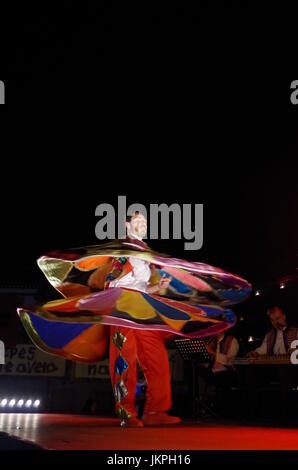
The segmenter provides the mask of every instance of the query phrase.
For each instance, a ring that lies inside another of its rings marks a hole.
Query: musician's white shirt
[[[228,370],[227,369],[226,365],[227,366],[231,360],[235,358],[237,356],[239,349],[239,344],[236,338],[233,338],[228,351],[226,355],[220,352],[220,344],[221,342],[224,338],[224,334],[222,334],[217,343],[216,356],[213,366],[212,371],[215,373]]]
[[[287,353],[284,342],[283,332],[286,328],[285,326],[283,329],[279,329],[275,330],[277,331],[276,339],[274,347],[273,352],[274,355],[285,354]],[[256,348],[255,351],[260,355],[266,355],[267,353],[267,344],[268,334],[266,334],[264,339],[260,347]],[[297,335],[297,340],[298,338],[298,333]]]

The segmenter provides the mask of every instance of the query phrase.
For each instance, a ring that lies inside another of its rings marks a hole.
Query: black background
[[[296,273],[298,228],[297,215],[297,109],[290,101],[290,83],[298,77],[295,58],[296,15],[289,7],[229,6],[212,2],[191,8],[182,4],[118,7],[107,2],[85,2],[80,4],[68,1],[4,5],[3,54],[1,77],[5,82],[7,102],[2,130],[2,182],[1,186],[2,240],[1,282],[34,281],[42,279],[34,260],[46,250],[95,243],[95,207],[104,201],[116,205],[118,195],[127,195],[127,203],[204,203],[204,246],[198,252],[184,252],[183,241],[152,241],[151,247],[175,256],[204,261],[243,275],[255,285],[262,285],[286,275]]]
[[[37,282],[44,285],[45,298],[49,297],[49,288],[36,264],[36,259],[47,250],[95,243],[95,207],[103,201],[116,205],[118,195],[127,195],[127,203],[204,203],[204,244],[201,250],[193,252],[183,250],[184,241],[148,241],[153,248],[179,257],[207,262],[244,276],[263,292],[268,285],[268,296],[252,300],[235,308],[239,319],[244,311],[245,323],[238,322],[240,336],[257,335],[261,338],[266,329],[265,310],[274,295],[270,286],[282,276],[297,274],[298,200],[296,160],[298,155],[297,128],[297,107],[290,103],[290,83],[298,79],[297,60],[297,13],[292,4],[221,2],[196,2],[196,7],[173,2],[168,6],[153,3],[117,6],[112,2],[58,0],[44,2],[2,2],[0,15],[0,78],[6,85],[6,106],[1,108],[0,189],[1,245],[0,285]],[[297,324],[297,282],[292,282],[282,293],[294,320]],[[248,459],[241,456],[241,464]],[[280,457],[285,464],[285,454]]]

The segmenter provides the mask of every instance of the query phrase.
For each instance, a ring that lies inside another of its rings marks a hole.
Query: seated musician
[[[298,339],[298,328],[294,327],[287,326],[286,316],[282,308],[276,305],[268,309],[268,314],[272,327],[265,336],[261,346],[252,351],[247,355],[250,357],[256,357],[259,355],[276,355],[285,354],[289,353],[291,349],[291,345],[294,340]]]
[[[237,378],[234,371],[230,366],[230,361],[237,356],[239,349],[239,344],[237,339],[233,335],[222,332],[214,337],[208,342],[206,344],[206,348],[212,359],[212,363],[206,368],[201,367],[199,371],[200,376],[204,378],[207,383],[216,386],[216,404],[217,410],[220,414],[227,415],[229,414],[230,405],[229,394],[230,387],[235,384]]]
[[[292,419],[293,409],[291,405],[293,380],[295,379],[293,372],[293,366],[289,365],[280,365],[277,361],[274,365],[274,358],[278,355],[290,354],[291,350],[291,343],[298,338],[298,328],[292,326],[288,326],[285,312],[279,305],[275,305],[268,309],[267,313],[271,323],[271,327],[265,336],[261,346],[247,354],[248,357],[253,358],[260,356],[267,355],[272,357],[272,362],[268,361],[268,365],[252,367],[248,367],[246,376],[247,408],[248,413],[252,417],[264,415],[264,411],[260,403],[260,390],[265,386],[273,382],[279,383],[280,397],[277,405],[273,404],[272,409],[275,416],[279,411],[279,416],[284,419]],[[267,404],[271,395],[268,394]]]
[[[220,374],[223,372],[230,372],[229,365],[230,361],[236,357],[238,353],[239,349],[239,344],[237,339],[233,335],[223,332],[219,334],[206,344],[206,348],[209,354],[213,359],[212,368],[211,370],[213,374]]]

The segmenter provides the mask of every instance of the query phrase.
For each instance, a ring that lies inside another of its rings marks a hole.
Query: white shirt
[[[223,340],[224,339],[224,335],[223,333],[217,342],[216,357],[213,366],[212,371],[215,373],[228,370],[227,369],[226,365],[227,366],[231,360],[235,358],[237,356],[239,349],[239,344],[236,338],[233,338],[233,339],[227,352],[227,354],[224,354],[220,352],[220,344]]]
[[[283,331],[287,328],[285,327],[282,329],[277,329],[276,339],[273,351],[274,356],[275,355],[281,354],[285,354],[287,353],[284,342],[283,333]],[[256,348],[255,351],[260,355],[266,355],[267,353],[267,348],[268,334],[266,334],[264,339],[260,347]],[[298,338],[298,331],[297,333],[297,340]]]
[[[125,287],[144,292],[147,292],[147,288],[151,275],[151,270],[148,262],[138,258],[134,257],[129,257],[128,260],[131,265],[133,269],[127,274],[119,279],[116,279],[110,282],[109,287]]]

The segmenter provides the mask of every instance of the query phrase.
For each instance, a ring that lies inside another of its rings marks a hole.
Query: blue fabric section
[[[207,315],[207,318],[214,319],[218,319],[222,317],[228,324],[234,323],[235,317],[235,315],[233,311],[229,309],[223,309],[215,307],[210,307],[205,305],[189,304],[193,306],[201,308]]]
[[[186,313],[179,310],[169,305],[163,303],[163,302],[153,298],[150,295],[142,293],[143,296],[154,309],[159,313],[160,313],[168,318],[175,320],[189,320],[190,316]]]
[[[225,310],[225,321],[229,324],[233,324],[236,318],[236,317],[235,313],[231,310]]]
[[[28,311],[33,326],[40,337],[44,343],[48,346],[52,348],[58,349],[63,347],[72,340],[74,339],[87,329],[93,325],[91,324],[78,324],[58,322],[48,321]]]
[[[251,292],[251,289],[245,287],[238,290],[236,289],[228,290],[230,289],[217,289],[216,294],[220,296],[222,298],[227,300],[231,303],[238,303],[240,302],[249,296]]]
[[[213,305],[213,307],[205,305],[195,304],[192,303],[188,305],[200,308],[206,313],[208,318],[218,317],[219,316],[225,313],[225,310],[221,309],[223,308],[215,307]]]
[[[180,281],[174,277],[172,275],[172,279],[170,283],[171,287],[175,289],[178,292],[184,294],[191,293],[193,290],[185,284]],[[160,269],[158,271],[161,276],[165,273],[166,277],[170,277],[170,275],[164,271]]]

